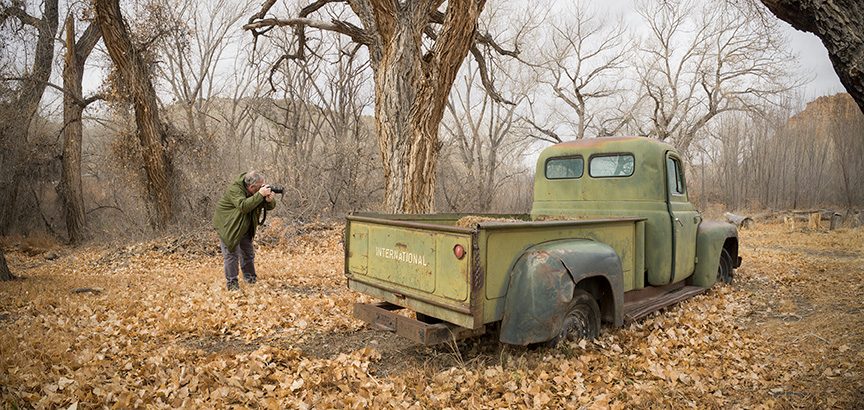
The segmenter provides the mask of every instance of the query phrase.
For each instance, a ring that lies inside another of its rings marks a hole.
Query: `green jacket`
[[[213,225],[221,239],[232,253],[243,236],[250,230],[254,237],[262,209],[273,210],[276,205],[275,201],[267,203],[261,193],[248,194],[243,179],[246,173],[242,173],[229,187],[217,204],[213,218]]]

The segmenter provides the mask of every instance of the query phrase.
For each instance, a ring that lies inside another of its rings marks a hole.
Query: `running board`
[[[671,285],[663,287],[654,287],[632,292],[625,293],[624,314],[624,321],[627,323],[643,318],[651,313],[702,293],[709,289],[696,286],[683,286],[683,281],[679,284]]]

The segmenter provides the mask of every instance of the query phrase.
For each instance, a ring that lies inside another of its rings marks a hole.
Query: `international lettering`
[[[376,256],[401,262],[418,265],[425,267],[427,266],[425,256],[405,251],[401,251],[393,249],[380,247],[376,247],[375,252]]]

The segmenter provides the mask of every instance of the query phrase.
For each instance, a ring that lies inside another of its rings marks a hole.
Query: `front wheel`
[[[600,310],[597,302],[590,293],[581,289],[576,289],[567,314],[563,322],[562,331],[549,343],[554,346],[564,341],[569,341],[583,339],[589,340],[594,339],[599,336],[600,328]]]
[[[721,282],[729,285],[732,281],[734,276],[734,271],[732,257],[725,248],[721,250],[720,261],[717,276],[717,282]]]

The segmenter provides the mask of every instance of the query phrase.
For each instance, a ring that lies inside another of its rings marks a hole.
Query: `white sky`
[[[819,39],[815,35],[798,31],[794,29],[785,22],[780,22],[782,31],[788,38],[787,44],[790,50],[798,56],[800,72],[804,77],[811,80],[803,87],[802,96],[806,102],[823,95],[830,95],[845,91],[833,69],[826,50]],[[598,15],[616,16],[620,15],[630,27],[639,27],[645,24],[635,10],[635,0],[588,0],[584,4],[595,10]],[[574,0],[516,0],[496,0],[502,2],[513,4],[533,4],[539,7],[549,7],[549,14],[554,15],[556,11],[572,5]],[[96,90],[103,79],[99,70],[90,69],[85,76],[85,95]],[[89,67],[100,67],[106,64],[107,57],[97,57],[95,52],[93,57],[88,62]],[[243,33],[242,41],[251,41],[249,36]],[[701,2],[720,1],[722,0],[695,0]],[[233,69],[232,63],[227,63],[229,69]],[[494,0],[487,7],[494,7]],[[301,4],[307,0],[300,0]]]
[[[787,37],[789,50],[797,55],[802,75],[811,81],[804,86],[803,97],[808,101],[824,95],[830,95],[845,91],[831,64],[827,51],[819,39],[814,34],[799,31],[793,28],[787,23],[779,21],[782,33]],[[635,10],[635,0],[588,0],[587,4],[601,12],[605,11],[614,15],[619,13],[629,25],[643,24]],[[553,4],[564,4],[573,0],[552,0]],[[703,2],[718,1],[720,0],[701,0]]]

